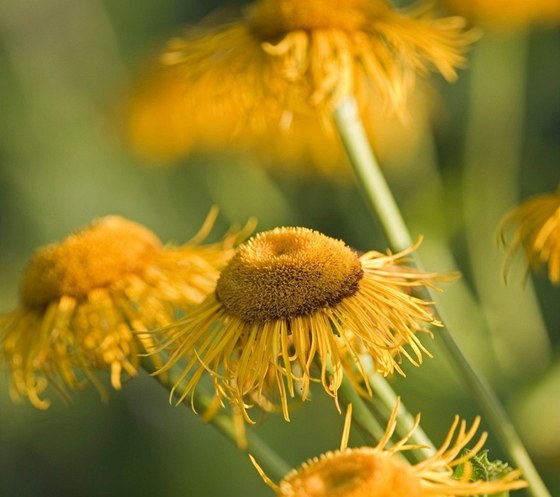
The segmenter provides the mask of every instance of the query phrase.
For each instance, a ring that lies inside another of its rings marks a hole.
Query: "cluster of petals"
[[[113,388],[120,389],[123,375],[136,376],[140,360],[139,354],[153,351],[154,345],[152,338],[137,331],[167,326],[182,312],[204,299],[215,286],[220,270],[231,256],[235,244],[247,234],[233,231],[216,244],[200,245],[213,223],[217,212],[213,210],[200,231],[191,241],[181,246],[163,245],[153,233],[139,224],[118,216],[109,216],[99,219],[60,242],[38,249],[30,261],[21,281],[20,304],[17,309],[0,316],[0,359],[10,370],[10,394],[16,401],[27,397],[36,408],[47,408],[50,402],[42,396],[49,385],[63,395],[67,389],[78,389],[92,382],[104,394],[104,388],[95,375],[95,371],[109,371]],[[156,367],[162,363],[156,353],[150,357]]]
[[[415,464],[409,463],[403,454],[422,447],[409,442],[419,424],[420,416],[416,417],[415,423],[405,436],[391,444],[391,440],[397,426],[397,414],[399,403],[398,398],[384,435],[375,447],[347,448],[351,418],[348,414],[340,449],[328,452],[304,462],[300,467],[291,471],[277,484],[271,481],[253,458],[253,462],[262,478],[275,492],[278,497],[467,497],[486,496],[523,488],[527,486],[519,470],[510,470],[495,479],[487,481],[473,478],[470,461],[479,454],[486,440],[486,433],[482,434],[472,447],[467,450],[467,445],[474,440],[480,423],[478,416],[469,428],[466,421],[456,416],[441,446]],[[454,470],[462,466],[461,477]]]
[[[506,273],[515,254],[521,250],[524,254],[531,268],[538,269],[547,264],[549,280],[554,284],[560,284],[560,191],[538,195],[525,201],[506,215],[500,227],[501,240],[507,251],[508,257],[506,264]]]

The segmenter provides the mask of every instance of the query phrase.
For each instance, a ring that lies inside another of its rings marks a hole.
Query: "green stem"
[[[386,428],[379,422],[378,417],[387,422],[398,398],[389,383],[379,374],[372,372],[369,376],[369,381],[374,393],[373,400],[367,402],[361,397],[347,377],[343,378],[339,391],[339,397],[344,405],[352,404],[352,417],[361,430],[378,441],[384,436]],[[422,429],[418,426],[410,436],[409,440],[414,444],[424,446],[416,451],[411,451],[412,457],[419,461],[434,453],[434,446]],[[397,415],[397,423],[395,431],[399,437],[407,436],[414,423],[414,419],[401,400]],[[376,412],[377,416],[372,412],[371,407]]]
[[[374,393],[374,404],[381,404],[386,408],[383,414],[387,418],[397,401],[397,396],[388,381],[381,375],[377,373],[371,373],[369,377],[370,384]],[[412,444],[421,446],[421,448],[414,450],[413,454],[416,460],[420,461],[430,456],[435,452],[435,448],[432,442],[419,425],[410,435],[409,439]],[[397,413],[397,421],[396,432],[401,437],[408,435],[415,422],[415,418],[410,413],[401,400]]]
[[[375,158],[359,116],[355,99],[349,98],[340,102],[334,113],[335,124],[363,191],[393,250],[400,251],[410,246],[413,242],[398,207]],[[442,328],[437,335],[442,342],[451,362],[479,404],[486,419],[504,450],[513,463],[520,468],[529,484],[528,493],[534,497],[551,497],[540,477],[514,427],[489,384],[479,375],[464,355],[450,332],[447,328]],[[442,321],[447,322],[440,306],[435,303],[435,309]],[[435,294],[426,288],[429,299],[435,302]],[[422,265],[417,255],[413,254],[415,262],[420,269]]]
[[[356,104],[353,99],[348,99],[341,102],[335,111],[334,115],[336,126],[355,172],[358,178],[358,182],[363,191],[375,217],[379,219],[389,243],[397,251],[410,247],[413,243],[399,209],[381,171],[378,163],[369,143],[358,113]]]
[[[250,430],[246,432],[247,443],[246,448],[240,449],[252,455],[263,468],[271,479],[279,481],[293,468],[286,462],[271,448],[266,443]],[[238,434],[230,414],[222,412],[218,412],[213,415],[209,421],[215,428],[234,444],[237,446]],[[165,375],[158,375],[154,377],[163,387],[170,391],[176,383],[182,371],[178,365],[174,365]],[[213,398],[199,389],[194,393],[193,405],[197,412],[202,414],[210,408]],[[149,374],[153,376],[155,369],[149,358],[142,358],[142,368]],[[177,389],[174,396],[179,397],[181,389]],[[190,397],[184,402],[190,406]]]
[[[379,422],[370,410],[362,397],[360,396],[346,376],[344,376],[340,387],[338,391],[339,397],[344,405],[352,404],[352,418],[362,430],[377,441],[381,440],[385,433],[385,428]]]

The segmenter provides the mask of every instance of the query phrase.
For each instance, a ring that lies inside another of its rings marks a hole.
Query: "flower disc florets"
[[[358,289],[358,283],[363,275],[361,263],[356,253],[342,242],[306,228],[278,228],[269,232],[261,233],[242,246],[222,272],[216,288],[216,296],[228,313],[247,323],[254,323],[305,316],[325,307],[329,307],[354,294]]]
[[[108,216],[97,221],[87,228],[70,236],[62,242],[49,245],[38,250],[30,262],[22,281],[21,290],[22,303],[31,308],[40,308],[64,295],[81,298],[94,288],[101,288],[120,280],[124,275],[144,269],[153,254],[161,250],[161,245],[158,239],[152,232],[138,224],[118,216]]]

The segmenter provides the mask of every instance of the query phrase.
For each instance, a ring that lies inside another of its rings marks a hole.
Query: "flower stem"
[[[376,160],[359,117],[356,103],[353,98],[347,98],[339,103],[334,112],[334,120],[341,139],[367,200],[380,224],[392,249],[399,252],[412,245],[412,240],[395,200],[388,186]],[[529,484],[528,493],[534,497],[551,497],[540,477],[514,427],[489,384],[479,375],[461,350],[448,328],[443,328],[437,333],[452,363],[477,402],[503,449],[514,464],[520,468]],[[442,322],[447,322],[443,311],[437,304],[433,304]],[[425,289],[431,301],[437,301],[430,289]],[[422,264],[417,255],[413,254],[416,265],[421,268]]]
[[[247,439],[246,447],[241,449],[253,456],[266,471],[269,476],[276,481],[280,480],[292,469],[290,465],[281,458],[278,454],[261,439],[256,434],[249,431],[246,435]],[[221,433],[234,444],[239,447],[238,442],[239,435],[232,419],[231,415],[223,412],[217,412],[212,415],[208,421]],[[154,376],[155,369],[149,358],[144,357],[142,360],[142,368],[170,392],[182,372],[180,367],[176,365],[169,369],[165,375],[160,375]],[[197,412],[202,414],[212,408],[213,398],[209,395],[203,392],[201,388],[197,388],[193,398],[193,406]],[[176,389],[175,396],[179,397],[180,393],[180,389]],[[190,399],[184,403],[190,404]]]
[[[338,393],[342,402],[346,405],[352,404],[352,418],[363,431],[377,441],[381,440],[385,434],[385,430],[370,410],[362,397],[358,393],[347,377],[343,377]]]
[[[387,422],[398,400],[397,396],[388,382],[378,373],[372,372],[369,380],[374,392],[374,396],[379,400],[371,400],[371,406],[377,414],[370,409],[370,401],[366,402],[356,390],[347,377],[343,378],[339,391],[340,400],[346,405],[352,404],[352,417],[361,430],[377,442],[383,438],[386,428],[378,421],[378,417]],[[433,444],[418,425],[414,431],[409,433],[415,422],[401,400],[397,414],[396,434],[401,437],[407,437],[413,444],[423,446],[417,450],[422,453],[415,451],[411,454],[418,462],[432,455],[435,450]]]
[[[381,374],[372,372],[369,376],[369,381],[375,396],[373,402],[381,404],[387,409],[384,415],[388,417],[396,403],[398,398],[388,381]],[[414,457],[419,461],[431,456],[436,450],[432,442],[420,426],[417,426],[410,435],[409,440],[414,445],[422,446],[414,451]],[[415,419],[410,413],[401,400],[397,413],[397,419],[396,432],[401,437],[407,436],[415,423]]]

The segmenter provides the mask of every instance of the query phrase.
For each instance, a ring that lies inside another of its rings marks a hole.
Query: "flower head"
[[[526,201],[511,211],[504,219],[500,228],[502,241],[508,251],[508,261],[506,265],[506,270],[514,255],[519,249],[523,249],[528,263],[532,268],[537,269],[548,263],[548,273],[550,281],[555,284],[560,284],[560,191],[548,194],[538,195]],[[510,239],[506,239],[506,233],[512,232]]]
[[[556,0],[533,0],[529,1],[523,0],[442,0],[442,2],[450,11],[466,17],[486,27],[513,29],[522,28],[534,23],[549,24],[558,24],[560,20],[560,3]]]
[[[11,394],[16,401],[26,396],[37,408],[46,408],[50,404],[40,396],[50,383],[60,391],[66,386],[75,389],[82,385],[84,376],[95,384],[99,384],[92,372],[96,370],[110,370],[112,387],[119,389],[123,372],[135,376],[139,360],[137,353],[151,348],[150,340],[134,332],[167,325],[176,315],[176,310],[200,302],[214,287],[221,268],[232,255],[236,234],[226,237],[221,243],[204,246],[197,245],[210,227],[217,212],[213,211],[200,232],[191,242],[179,247],[163,246],[154,234],[138,224],[118,216],[104,217],[60,242],[39,249],[32,258],[22,278],[19,309],[0,317],[0,357],[11,370]]]
[[[138,90],[128,109],[128,129],[133,146],[146,155],[164,160],[196,150],[221,150],[225,148],[266,153],[285,144],[289,149],[288,158],[317,159],[317,155],[332,167],[332,153],[321,153],[321,144],[337,151],[335,157],[340,160],[342,155],[331,125],[331,112],[341,98],[351,95],[356,97],[365,120],[383,120],[383,114],[406,116],[406,103],[417,73],[424,75],[433,68],[450,81],[456,78],[455,69],[464,64],[463,54],[473,39],[473,34],[464,32],[462,18],[434,19],[423,10],[397,12],[384,0],[307,0],[259,0],[249,9],[244,20],[204,33],[188,32],[184,37],[171,40],[162,59],[162,68],[152,81]],[[315,138],[308,147],[304,145],[311,129]]]
[[[257,469],[267,484],[271,486],[279,497],[436,497],[483,496],[526,487],[526,482],[519,479],[520,471],[511,471],[493,481],[470,481],[468,471],[462,479],[453,477],[453,468],[462,465],[468,465],[469,461],[477,455],[485,442],[486,434],[482,435],[474,447],[464,455],[459,454],[474,438],[480,422],[478,417],[468,430],[465,422],[456,417],[443,444],[434,454],[415,464],[411,464],[399,455],[418,446],[406,444],[418,424],[419,417],[410,433],[391,446],[387,445],[396,427],[396,407],[382,440],[374,447],[347,448],[347,440],[343,440],[340,450],[325,453],[304,463],[284,477],[278,485],[274,484],[256,464]]]
[[[221,274],[214,292],[166,331],[171,357],[162,372],[184,359],[184,372],[176,387],[182,389],[182,399],[191,394],[204,374],[210,371],[218,395],[229,400],[245,412],[251,402],[262,406],[279,397],[285,419],[289,419],[288,398],[296,397],[296,388],[303,401],[309,396],[310,381],[320,381],[327,392],[335,398],[344,374],[357,381],[367,378],[359,356],[366,353],[373,358],[377,370],[386,375],[396,371],[404,375],[400,365],[403,356],[418,366],[425,350],[416,333],[424,330],[423,325],[440,325],[429,310],[430,303],[411,295],[409,290],[420,285],[432,285],[439,275],[422,273],[402,265],[408,251],[393,255],[386,255],[372,251],[360,256],[342,242],[306,228],[279,228],[257,235],[240,246]]]

